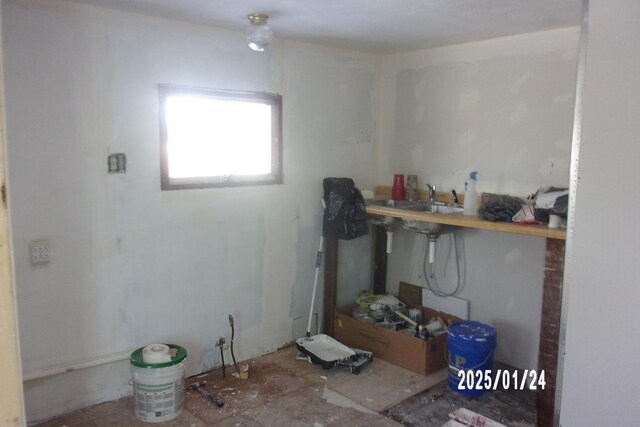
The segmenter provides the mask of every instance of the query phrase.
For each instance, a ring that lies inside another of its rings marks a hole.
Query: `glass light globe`
[[[273,32],[267,24],[268,16],[259,14],[253,14],[249,15],[250,25],[245,32],[246,40],[248,45],[252,50],[261,52],[267,49],[273,41]]]

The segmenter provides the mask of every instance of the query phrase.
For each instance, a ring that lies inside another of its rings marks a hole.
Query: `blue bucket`
[[[448,327],[448,337],[447,341],[449,370],[448,375],[449,385],[452,390],[464,395],[473,396],[482,395],[485,391],[482,386],[477,386],[473,383],[480,378],[476,377],[469,382],[463,377],[459,376],[460,371],[465,372],[465,376],[468,371],[482,371],[484,376],[484,371],[491,371],[493,367],[493,354],[495,350],[497,333],[493,327],[479,322],[472,321],[457,322]]]

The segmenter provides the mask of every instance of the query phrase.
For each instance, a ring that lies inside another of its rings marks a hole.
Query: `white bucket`
[[[135,407],[135,415],[139,420],[152,423],[169,421],[179,416],[183,410],[185,393],[185,381],[184,376],[185,368],[182,362],[186,356],[186,351],[180,347],[184,353],[184,357],[177,356],[172,358],[172,362],[157,364],[146,364],[140,363],[139,354],[143,349],[136,350],[131,356],[133,379],[133,387]],[[179,346],[168,345],[173,348]]]

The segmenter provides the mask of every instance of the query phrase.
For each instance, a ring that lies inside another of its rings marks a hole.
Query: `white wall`
[[[3,38],[5,50],[11,201],[23,370],[28,373],[58,365],[128,351],[153,342],[173,342],[188,349],[187,375],[198,373],[219,363],[219,352],[213,345],[219,336],[230,336],[227,314],[234,315],[238,329],[236,347],[239,360],[266,353],[304,334],[321,220],[321,179],[326,176],[350,176],[364,189],[376,184],[374,163],[376,58],[366,55],[279,40],[268,55],[249,51],[240,33],[52,1],[3,2]],[[275,186],[160,192],[158,101],[159,82],[229,89],[269,91],[283,94],[284,118],[284,184]],[[28,419],[39,420],[130,392],[128,362],[123,362],[25,383]],[[367,251],[341,278],[341,303],[370,285]],[[42,268],[29,265],[28,243],[37,238],[49,238],[52,262]],[[124,151],[129,161],[125,175],[107,175],[107,154]],[[346,254],[368,246],[367,239],[340,245]]]
[[[583,107],[583,121],[579,152],[579,165],[572,256],[566,263],[571,267],[565,283],[568,294],[566,341],[560,422],[562,426],[638,425],[637,404],[640,399],[640,369],[636,360],[640,347],[640,285],[640,226],[640,201],[637,190],[640,123],[640,52],[637,43],[640,38],[640,4],[634,0],[618,0],[612,1],[590,0],[588,21],[588,44]]]
[[[393,173],[417,174],[422,189],[425,183],[435,184],[441,192],[455,189],[462,194],[466,177],[471,170],[479,171],[478,190],[523,196],[533,193],[540,185],[568,186],[579,29],[571,28],[496,39],[474,43],[386,56],[382,58],[379,86],[381,102],[379,106],[380,128],[379,169],[382,182],[391,185]],[[543,239],[464,229],[460,234],[465,240],[467,277],[466,288],[459,296],[471,300],[471,318],[494,325],[499,332],[497,359],[520,368],[533,368],[537,366],[545,243]],[[394,252],[389,258],[388,287],[396,290],[400,280],[424,286],[421,264],[425,245],[424,237],[401,231],[394,237]],[[445,279],[441,278],[447,291],[455,288],[451,267]],[[448,251],[448,237],[440,238],[442,254]]]
[[[320,224],[321,179],[326,176],[351,176],[362,189],[390,182],[393,172],[418,173],[421,185],[429,181],[444,190],[461,189],[467,171],[480,170],[480,190],[523,194],[545,184],[567,185],[578,30],[568,29],[377,58],[372,56],[280,40],[267,56],[249,52],[240,33],[52,1],[15,1],[3,2],[3,37],[5,56],[12,219],[23,365],[25,372],[133,349],[153,341],[173,342],[187,346],[189,375],[220,363],[213,341],[228,333],[227,314],[233,314],[238,325],[238,352],[241,359],[265,353],[304,333]],[[172,83],[234,89],[274,91],[284,95],[284,186],[160,192],[157,83]],[[466,230],[468,285],[462,296],[472,300],[472,317],[498,326],[501,338],[497,358],[518,367],[536,366],[544,255],[544,239]],[[31,420],[41,419],[130,392],[128,361],[26,383],[27,409]],[[341,243],[339,303],[347,302],[369,285],[369,238]],[[388,281],[391,291],[402,280],[420,284],[421,238],[399,231],[390,260]],[[33,268],[28,261],[28,241],[49,237],[53,259],[47,267]],[[129,173],[111,176],[106,173],[106,156],[114,151],[127,153]]]

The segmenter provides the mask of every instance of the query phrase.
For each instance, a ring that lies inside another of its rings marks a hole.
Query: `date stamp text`
[[[482,390],[486,391],[491,390],[506,389],[517,390],[536,390],[540,389],[544,390],[546,385],[545,376],[545,371],[527,370],[514,370],[512,371],[499,369],[495,370],[465,370],[461,369],[457,372],[458,386],[458,390]]]

